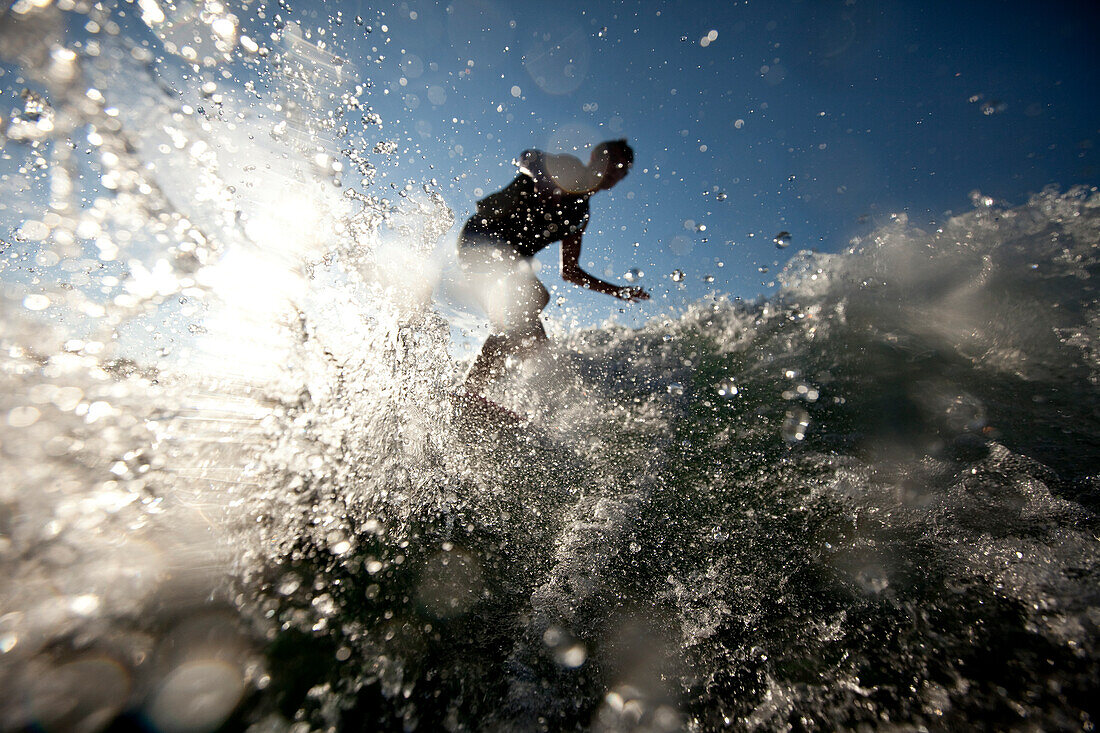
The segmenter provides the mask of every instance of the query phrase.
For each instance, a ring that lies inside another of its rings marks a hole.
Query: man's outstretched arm
[[[629,302],[635,302],[649,299],[649,293],[640,287],[622,286],[599,279],[591,275],[580,267],[579,262],[582,240],[582,235],[575,234],[563,239],[561,246],[561,277],[566,281],[597,292],[614,296]]]

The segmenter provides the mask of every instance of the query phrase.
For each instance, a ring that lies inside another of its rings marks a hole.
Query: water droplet
[[[731,398],[735,396],[740,392],[733,379],[727,379],[719,382],[716,386],[716,390],[719,396],[727,398]]]
[[[712,283],[715,281],[715,277],[711,274],[707,274],[702,277],[703,282],[708,283]]]
[[[675,282],[680,283],[685,279],[685,273],[679,269],[675,269],[670,275],[671,279]]]
[[[667,390],[669,394],[675,396],[679,396],[683,394],[684,390],[683,385],[677,382],[673,382],[668,385]]]
[[[819,397],[819,393],[817,389],[811,385],[803,382],[796,385],[794,390],[788,390],[783,393],[785,399],[793,399],[800,398],[812,402],[816,401]]]
[[[994,99],[982,103],[980,108],[984,116],[990,116],[1002,113],[1006,111],[1008,107],[1007,104],[999,100]]]
[[[684,235],[677,235],[670,240],[669,247],[673,253],[680,256],[686,256],[692,251],[694,244],[691,239]]]
[[[792,443],[802,441],[805,437],[806,431],[810,423],[810,418],[809,414],[806,410],[799,408],[795,408],[787,412],[781,429],[781,433],[785,441]]]
[[[154,729],[171,730],[213,730],[218,729],[236,706],[244,692],[244,685],[240,670],[235,666],[223,660],[201,658],[184,662],[170,672],[159,685],[145,709]],[[202,705],[194,704],[196,700],[202,700]]]
[[[18,240],[25,241],[40,241],[44,240],[50,235],[51,229],[48,225],[43,222],[36,220],[26,220],[15,233]]]
[[[9,411],[7,418],[7,422],[11,427],[20,428],[25,428],[35,423],[40,418],[40,411],[36,408],[32,406],[18,406]]]
[[[82,616],[90,616],[100,607],[100,601],[99,597],[93,594],[83,594],[74,597],[70,600],[69,607],[75,613]]]
[[[994,205],[995,201],[992,197],[984,195],[978,190],[970,191],[969,197],[972,203],[976,207],[981,207],[988,208]]]
[[[581,643],[577,643],[560,649],[555,652],[555,657],[562,666],[573,669],[577,668],[583,665],[587,656],[586,648]]]
[[[50,304],[50,299],[48,296],[41,294],[28,294],[23,301],[23,305],[27,310],[36,311],[40,311],[46,309]]]
[[[626,281],[631,283],[636,282],[644,276],[644,272],[637,268],[630,268],[623,276]]]
[[[724,192],[720,192],[715,195],[716,200],[721,201],[725,201],[728,197],[726,193]]]
[[[299,588],[301,584],[299,579],[291,574],[283,577],[277,587],[277,592],[284,596],[289,596],[295,593]]]
[[[236,25],[232,18],[228,17],[221,17],[211,21],[210,26],[215,34],[226,40],[234,40],[236,33]]]
[[[587,651],[583,643],[576,639],[572,633],[553,624],[543,633],[543,641],[553,652],[555,660],[561,665],[568,668],[576,668],[582,666],[587,657]]]
[[[785,231],[781,231],[772,239],[778,249],[784,249],[791,245],[791,236],[789,232]]]

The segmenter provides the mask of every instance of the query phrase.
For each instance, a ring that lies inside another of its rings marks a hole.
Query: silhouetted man
[[[458,243],[458,259],[473,285],[490,320],[492,331],[465,379],[465,390],[470,399],[483,399],[484,389],[502,373],[508,356],[521,356],[541,346],[548,338],[538,316],[550,298],[545,286],[534,276],[530,258],[552,243],[561,240],[561,276],[568,282],[631,302],[649,299],[649,294],[641,287],[625,287],[601,280],[584,271],[579,264],[583,233],[589,221],[589,198],[597,191],[610,189],[627,175],[633,163],[634,152],[624,139],[601,143],[593,149],[587,166],[572,155],[556,155],[527,149],[517,162],[520,172],[506,188],[477,202],[477,211],[465,224]]]

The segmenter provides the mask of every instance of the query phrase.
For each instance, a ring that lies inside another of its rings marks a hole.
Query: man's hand
[[[599,279],[584,271],[579,264],[579,257],[581,250],[582,235],[578,233],[567,236],[562,240],[561,251],[561,275],[566,281],[602,294],[607,294],[631,303],[650,299],[649,293],[641,287],[622,286]]]
[[[651,299],[649,294],[644,288],[636,287],[620,287],[612,294],[616,297],[631,303]]]

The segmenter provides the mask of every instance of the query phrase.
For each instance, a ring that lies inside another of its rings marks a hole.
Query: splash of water
[[[399,415],[393,405],[414,393],[438,395],[449,365],[431,350],[443,333],[424,308],[431,273],[425,255],[451,217],[434,187],[404,193],[397,204],[342,185],[338,178],[343,149],[371,149],[339,125],[342,113],[364,110],[354,70],[291,23],[277,23],[263,47],[223,5],[141,2],[141,19],[84,3],[15,3],[0,20],[2,59],[28,83],[5,122],[5,223],[14,236],[4,243],[3,398],[4,511],[0,560],[7,576],[0,616],[4,726],[100,727],[116,716],[138,713],[160,725],[206,731],[224,723],[247,693],[266,684],[256,637],[236,610],[225,582],[293,545],[307,508],[318,534],[337,549],[352,543],[336,537],[354,495],[338,445],[347,430],[329,413],[326,430],[311,430],[311,408],[334,401],[378,418],[359,439],[366,445],[383,436],[416,466],[430,434],[419,415]],[[350,156],[367,186],[373,165],[358,153]],[[230,68],[247,82],[220,87]],[[400,238],[387,243],[379,232],[385,221]]]
[[[1100,198],[1094,190],[1046,191],[1016,209],[985,201],[931,233],[897,220],[840,255],[799,254],[784,268],[777,296],[752,304],[712,297],[634,332],[610,326],[564,335],[544,362],[527,364],[499,396],[538,418],[530,431],[485,431],[457,420],[446,396],[459,368],[447,354],[448,324],[430,307],[430,248],[453,221],[435,186],[408,186],[392,201],[371,191],[375,163],[397,148],[352,132],[346,117],[372,115],[356,70],[298,24],[231,12],[222,3],[139,2],[139,18],[79,3],[17,2],[0,22],[4,62],[26,77],[5,120],[4,320],[0,324],[0,427],[6,483],[0,491],[0,685],[11,693],[0,709],[2,726],[100,729],[121,718],[174,729],[401,726],[648,730],[866,726],[1085,725],[1099,656],[1095,628],[1098,390],[1096,283]],[[244,81],[223,87],[223,69]]]

